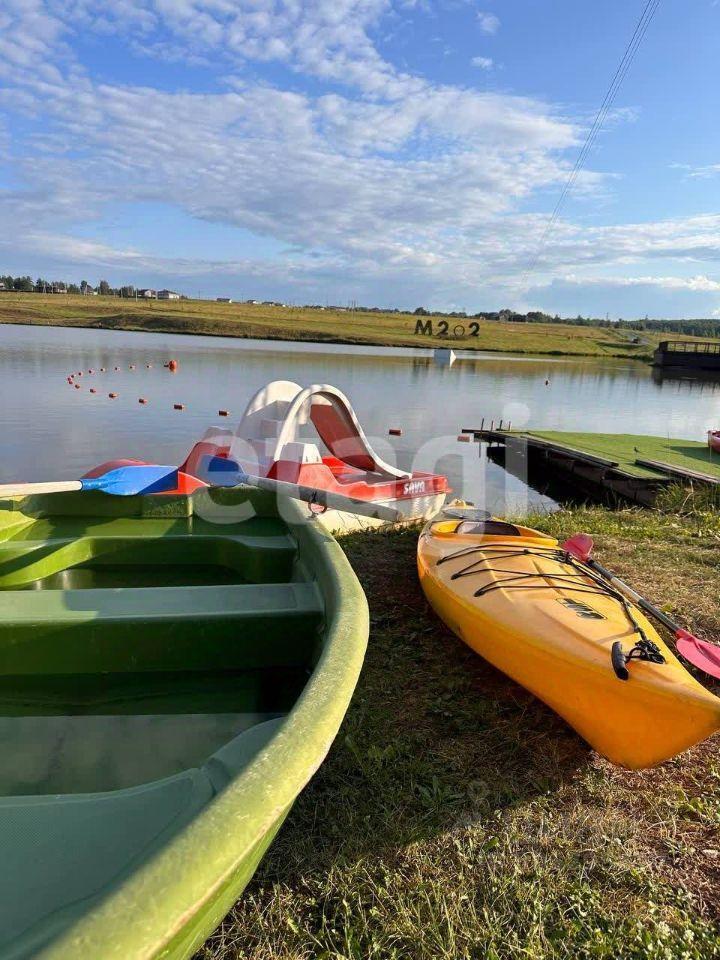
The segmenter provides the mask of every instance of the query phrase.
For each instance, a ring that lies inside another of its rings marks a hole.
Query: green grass
[[[636,459],[658,461],[720,478],[720,455],[712,453],[705,442],[638,435],[564,432],[531,430],[525,432],[529,435],[618,462],[623,470],[637,476],[658,476],[657,472],[636,465]]]
[[[372,620],[368,657],[351,708],[329,757],[298,802],[248,890],[217,933],[197,955],[202,960],[606,960],[707,960],[720,956],[720,838],[720,768],[716,739],[653,771],[631,773],[614,767],[593,753],[556,715],[464,647],[428,610],[414,575],[416,531],[349,536],[343,544],[368,594]],[[685,519],[637,510],[611,511],[596,508],[559,512],[536,522],[560,538],[582,529],[596,536],[598,557],[708,637],[720,637],[717,588],[720,559],[720,521],[715,513]]]
[[[438,334],[439,318],[431,318],[436,332],[432,337],[415,335],[416,318],[410,314],[370,313],[240,304],[224,304],[201,300],[171,301],[149,301],[102,297],[0,293],[0,322],[76,326],[291,340],[406,346],[451,345],[460,348],[502,352],[600,357],[619,357],[649,360],[653,349],[662,338],[661,334],[645,333],[641,344],[633,344],[625,331],[554,324],[524,324],[478,321],[478,336],[469,336],[469,320],[449,321],[451,331],[457,322],[466,327],[466,336],[441,338]]]

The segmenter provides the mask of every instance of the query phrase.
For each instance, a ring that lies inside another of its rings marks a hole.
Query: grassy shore
[[[706,443],[698,441],[628,434],[583,433],[529,430],[524,433],[534,437],[617,462],[623,471],[641,477],[653,477],[662,476],[661,472],[638,465],[637,460],[661,462],[688,470],[720,478],[720,455],[710,450]]]
[[[55,325],[225,336],[392,346],[452,346],[464,349],[532,354],[650,359],[652,351],[662,337],[651,333],[643,334],[641,344],[633,344],[631,332],[560,324],[532,324],[477,321],[477,336],[471,336],[471,320],[448,320],[450,336],[440,337],[439,317],[422,319],[432,321],[434,336],[415,334],[417,318],[409,314],[351,312],[244,304],[225,304],[202,300],[160,301],[78,296],[0,293],[0,323]],[[456,324],[464,329],[466,335],[455,337],[452,332]]]
[[[373,622],[367,659],[350,711],[328,759],[299,800],[246,893],[220,929],[198,954],[198,960],[663,960],[709,960],[720,955],[720,765],[716,739],[653,771],[631,773],[614,767],[591,751],[555,714],[473,654],[429,612],[414,575],[415,532],[356,534],[343,543],[368,595]],[[720,638],[720,614],[717,607],[720,522],[715,512],[682,519],[644,511],[593,508],[559,512],[536,522],[558,537],[583,529],[595,535],[598,557],[659,603],[671,603],[679,618],[709,637]]]

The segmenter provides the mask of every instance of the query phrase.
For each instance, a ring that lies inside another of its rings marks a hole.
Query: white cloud
[[[483,11],[478,11],[477,16],[478,22],[481,30],[485,33],[492,35],[496,34],[500,26],[500,20],[495,14]]]
[[[703,274],[687,279],[677,264],[715,264],[720,257],[720,216],[599,227],[558,221],[540,254],[534,275],[522,283],[548,218],[522,212],[524,202],[541,191],[553,198],[562,187],[583,132],[574,118],[543,100],[436,83],[401,71],[382,57],[371,38],[384,16],[393,12],[395,0],[43,0],[6,0],[0,12],[0,104],[37,122],[35,131],[14,143],[13,189],[0,190],[0,248],[37,258],[170,276],[249,276],[307,288],[351,276],[359,288],[429,290],[438,304],[476,296],[481,289],[512,297],[559,280],[573,286],[650,286],[694,293],[714,293],[716,281]],[[272,241],[286,251],[274,257],[191,258],[172,254],[173,237],[165,237],[166,256],[114,242],[97,243],[82,236],[84,225],[104,222],[114,204],[162,203],[196,220],[226,225]],[[209,64],[226,79],[204,93],[99,81],[87,73],[72,53],[78,31],[119,36],[134,50],[182,64]],[[282,88],[258,81],[248,63],[280,62],[299,79]],[[586,169],[574,189],[593,196],[609,179]],[[475,57],[474,66],[491,69],[491,58]],[[8,142],[0,124],[0,154]],[[617,123],[630,118],[619,108]]]
[[[704,275],[699,275],[692,277],[666,276],[642,276],[638,277],[616,276],[600,276],[592,277],[584,276],[568,275],[561,278],[563,282],[577,286],[636,287],[654,287],[666,290],[680,290],[696,292],[720,292],[720,281],[712,279]]]
[[[687,176],[691,178],[708,179],[720,175],[720,164],[712,164],[700,166],[693,166],[688,164],[674,163],[670,166],[675,169],[679,169],[685,171]]]
[[[492,58],[481,56],[476,56],[471,60],[472,65],[484,70],[492,70],[494,62]]]

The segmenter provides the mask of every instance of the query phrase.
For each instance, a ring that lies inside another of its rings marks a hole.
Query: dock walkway
[[[531,468],[555,472],[564,480],[573,482],[578,489],[593,496],[611,493],[644,505],[651,505],[660,490],[678,482],[690,485],[720,485],[720,455],[714,453],[704,444],[696,441],[627,434],[606,434],[545,431],[517,431],[493,429],[463,430],[476,440],[506,446],[506,466],[513,474]]]

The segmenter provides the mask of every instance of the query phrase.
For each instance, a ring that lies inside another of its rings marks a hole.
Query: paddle
[[[97,477],[68,481],[6,484],[0,486],[0,497],[6,497],[76,491],[89,491],[93,490],[116,496],[127,496],[158,493],[175,489],[178,482],[178,468],[169,466],[147,465],[132,465],[114,469]]]
[[[235,462],[218,457],[208,457],[202,465],[200,472],[202,480],[216,486],[234,486],[243,484],[306,502],[313,506],[361,515],[389,522],[397,522],[404,519],[399,510],[375,502],[362,500],[313,487],[309,487],[288,482],[248,475],[238,468]]]
[[[720,679],[720,645],[699,639],[681,627],[661,610],[653,605],[598,562],[591,557],[594,545],[592,537],[583,533],[572,536],[562,544],[562,549],[601,575],[614,587],[644,611],[652,616],[673,633],[678,651],[684,658],[713,677]]]

